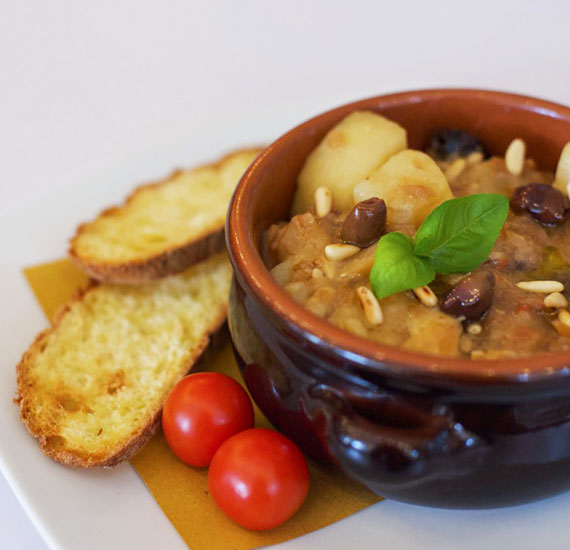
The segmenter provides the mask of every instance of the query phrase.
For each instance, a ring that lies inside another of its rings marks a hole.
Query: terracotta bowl
[[[471,90],[424,90],[381,96],[343,106],[318,116],[297,127],[269,146],[247,170],[233,197],[227,223],[227,243],[235,274],[230,304],[229,323],[237,358],[245,381],[255,401],[271,421],[315,460],[338,468],[382,496],[412,503],[446,507],[492,507],[532,501],[570,489],[570,354],[545,355],[527,359],[487,361],[443,358],[404,351],[367,341],[335,327],[308,312],[275,283],[260,256],[260,239],[270,224],[288,218],[298,174],[308,154],[335,123],[357,108],[380,112],[407,128],[410,148],[424,148],[429,135],[438,127],[457,127],[476,134],[493,154],[502,155],[513,137],[525,139],[528,153],[541,168],[554,170],[563,145],[570,140],[570,108],[537,99],[498,92]]]

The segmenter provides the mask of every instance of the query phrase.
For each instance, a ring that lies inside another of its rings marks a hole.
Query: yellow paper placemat
[[[161,431],[130,461],[168,518],[192,550],[242,550],[275,544],[307,533],[339,520],[381,499],[361,486],[340,475],[325,471],[311,465],[311,484],[308,498],[296,515],[283,525],[270,531],[256,532],[243,529],[226,517],[215,505],[208,493],[207,469],[192,468],[177,459],[170,450]],[[77,289],[87,285],[89,279],[68,260],[60,260],[55,262],[27,268],[24,272],[35,295],[46,315],[51,320],[58,309],[73,296]],[[212,355],[204,366],[205,370],[222,372],[242,381],[230,348],[227,344],[223,349]],[[269,427],[269,423],[256,407],[256,427]]]

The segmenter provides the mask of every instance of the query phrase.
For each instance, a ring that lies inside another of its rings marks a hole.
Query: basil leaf
[[[376,251],[374,263],[370,275],[370,283],[375,295],[380,299],[398,292],[422,286],[432,281],[435,277],[435,270],[429,261],[414,255],[412,240],[407,236],[398,232],[392,232],[385,235],[379,240]]]
[[[448,200],[433,210],[424,221],[414,237],[414,254],[428,260],[437,272],[444,274],[468,272],[486,260],[507,217],[509,205],[508,199],[504,195],[490,194],[477,194]]]

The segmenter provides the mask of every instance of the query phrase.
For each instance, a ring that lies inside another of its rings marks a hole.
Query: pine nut
[[[555,180],[555,187],[560,188],[567,188],[570,184],[570,141],[564,147],[561,153],[558,163],[556,171]]]
[[[473,322],[475,323],[470,323],[467,328],[467,332],[472,335],[477,335],[481,334],[482,330],[482,325],[479,323]]]
[[[316,189],[315,194],[315,207],[317,216],[320,218],[324,217],[330,213],[332,206],[332,195],[329,189],[326,187],[321,186]]]
[[[446,170],[445,175],[449,183],[453,182],[463,171],[466,167],[467,163],[464,158],[459,158],[454,160]]]
[[[375,326],[381,324],[383,320],[383,316],[381,306],[372,291],[366,287],[362,286],[357,288],[356,292],[361,304],[365,316],[368,321]]]
[[[425,285],[420,287],[412,289],[416,296],[423,305],[427,307],[435,307],[438,301],[436,296],[433,292],[429,286]]]
[[[561,309],[558,314],[558,318],[561,323],[567,327],[570,327],[570,313],[569,311],[565,309]]]
[[[466,157],[466,161],[468,165],[472,165],[477,164],[483,161],[484,157],[483,155],[484,154],[479,151],[475,151]]]
[[[526,149],[526,144],[521,138],[515,138],[508,147],[505,154],[505,162],[507,170],[512,174],[516,176],[521,175],[524,165]]]
[[[547,295],[544,299],[544,306],[547,308],[551,308],[560,309],[568,307],[568,301],[564,295],[559,292],[554,292]]]
[[[312,273],[312,277],[316,279],[319,279],[324,278],[325,275],[322,269],[318,268],[313,268]]]
[[[473,346],[473,342],[472,341],[467,335],[463,334],[462,334],[459,339],[459,348],[462,353],[469,354],[472,350]]]
[[[537,280],[535,281],[523,281],[515,284],[517,287],[527,291],[538,293],[549,294],[556,292],[562,292],[564,289],[564,285],[558,281],[550,280]]]
[[[326,258],[331,261],[341,261],[350,257],[354,255],[360,251],[360,248],[356,246],[347,244],[332,244],[325,246],[324,253]]]

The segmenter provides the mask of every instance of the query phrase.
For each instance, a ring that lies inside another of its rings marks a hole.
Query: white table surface
[[[292,0],[281,3],[246,0],[221,2],[100,0],[96,2],[1,0],[0,5],[0,232],[2,270],[59,257],[65,252],[65,242],[77,223],[94,215],[100,208],[120,200],[133,184],[163,175],[176,166],[189,166],[242,145],[266,142],[315,113],[350,100],[402,89],[448,86],[504,89],[570,104],[570,40],[568,30],[570,3],[555,0],[490,2],[427,1],[389,2],[351,0],[347,2]],[[10,247],[11,232],[18,231],[17,224],[6,225],[7,214],[34,200],[46,203],[97,173],[109,173],[126,162],[133,167],[115,181],[102,182],[100,188],[85,188],[84,201],[75,201],[65,220],[52,230],[27,224],[26,249]],[[0,548],[43,550],[47,547],[0,474]],[[0,292],[0,315],[8,322],[9,300]],[[0,368],[14,368],[4,362]]]

